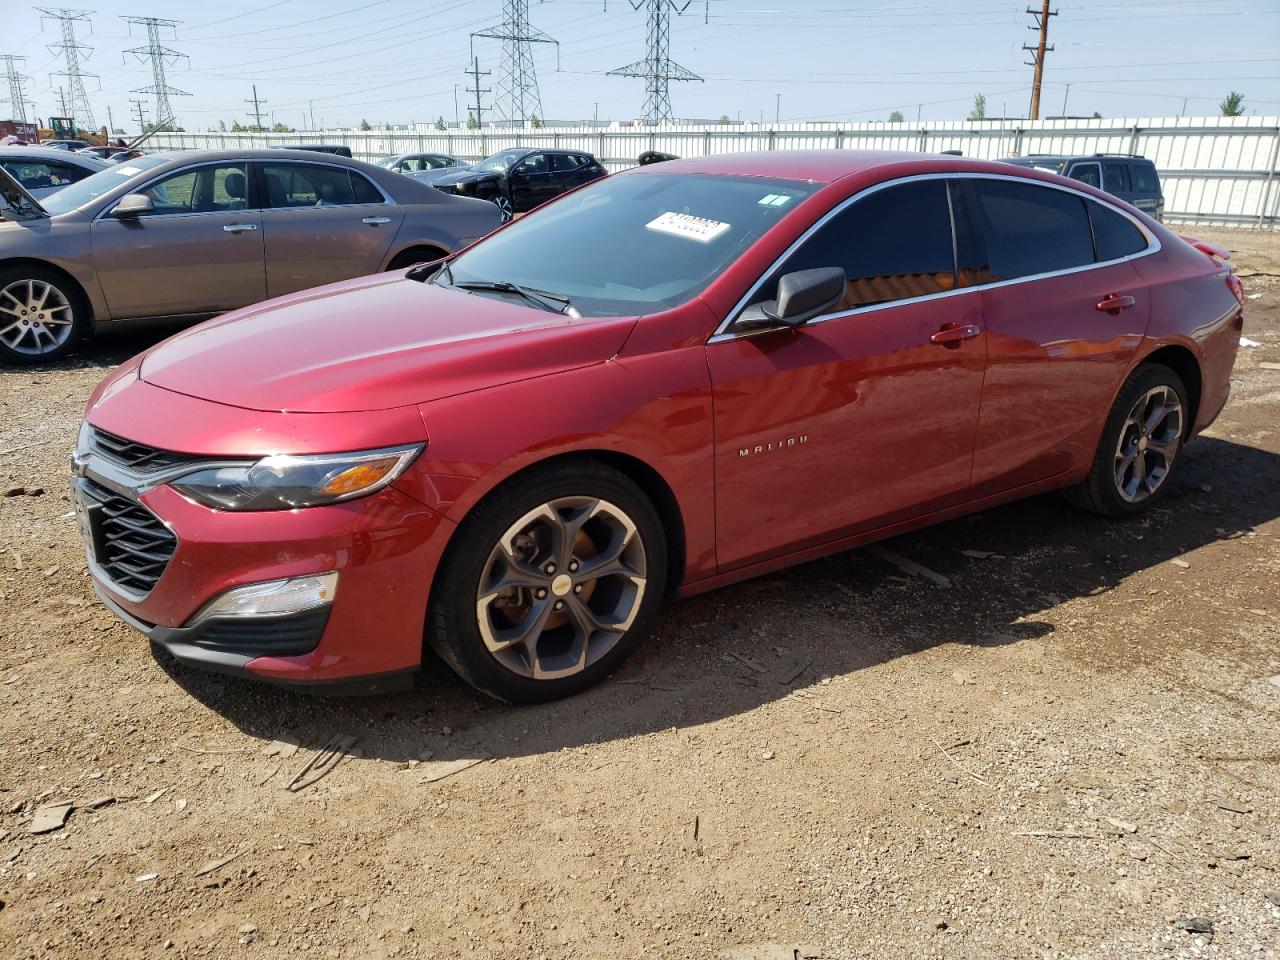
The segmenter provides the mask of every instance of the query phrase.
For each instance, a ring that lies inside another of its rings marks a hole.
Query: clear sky
[[[101,77],[87,87],[96,122],[104,125],[109,105],[116,124],[131,130],[129,91],[151,83],[150,67],[122,51],[145,43],[145,30],[130,36],[122,15],[165,16],[181,21],[165,43],[188,57],[169,68],[168,83],[193,95],[172,100],[179,120],[186,129],[202,130],[249,119],[253,83],[273,118],[300,128],[309,109],[329,127],[454,118],[456,94],[465,120],[471,32],[501,21],[502,0],[167,0],[105,0],[93,6],[91,31],[78,24],[78,38],[93,49],[83,66]],[[1035,40],[1026,0],[865,0],[693,0],[683,16],[672,18],[670,57],[706,79],[703,83],[672,83],[673,108],[680,117],[804,120],[874,120],[900,109],[909,120],[964,119],[976,92],[986,94],[988,116],[1026,116],[1031,74],[1020,45]],[[1062,0],[1051,23],[1042,116],[1061,113],[1065,94],[1069,115],[1170,116],[1185,115],[1217,115],[1217,103],[1232,89],[1244,92],[1249,114],[1280,114],[1280,0]],[[640,114],[644,81],[605,76],[607,71],[645,56],[645,15],[625,0],[530,0],[530,22],[560,43],[534,49],[545,117],[551,121],[579,118],[630,119]],[[40,118],[56,113],[59,58],[45,47],[59,40],[58,28],[24,0],[0,0],[0,53],[26,55],[27,94]],[[477,39],[474,49],[491,87],[497,78],[500,42]]]

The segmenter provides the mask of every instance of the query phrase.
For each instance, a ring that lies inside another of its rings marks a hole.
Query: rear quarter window
[[[976,195],[977,211],[987,249],[987,275],[982,282],[995,282],[1074,268],[1094,263],[1093,239],[1083,197],[1065,191],[1028,183],[996,180],[974,180],[973,184]]]
[[[1160,193],[1160,186],[1158,176],[1154,167],[1150,162],[1134,163],[1130,168],[1133,190],[1142,193]]]
[[[1096,255],[1096,259],[1100,262],[1110,261],[1142,252],[1149,245],[1146,236],[1125,216],[1101,204],[1088,200],[1086,204],[1093,231]]]

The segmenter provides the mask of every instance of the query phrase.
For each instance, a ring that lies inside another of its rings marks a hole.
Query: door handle
[[[978,325],[949,323],[930,336],[930,342],[950,347],[957,347],[965,340],[971,339],[981,334]]]
[[[1136,302],[1134,296],[1109,294],[1096,304],[1097,311],[1107,312],[1114,315],[1119,313],[1123,309],[1134,306]]]
[[[363,224],[375,226],[391,222],[391,218],[387,217],[376,216],[374,217],[367,217],[362,220]]]
[[[258,229],[257,224],[229,224],[222,227],[224,232],[236,234],[247,231],[253,231]]]

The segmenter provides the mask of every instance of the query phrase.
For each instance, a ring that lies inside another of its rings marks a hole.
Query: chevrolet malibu
[[[354,692],[407,684],[430,646],[467,682],[507,702],[540,702],[581,690],[613,671],[644,637],[664,602],[1045,490],[1063,489],[1077,505],[1116,518],[1141,512],[1169,489],[1184,446],[1223,408],[1242,321],[1240,282],[1210,247],[1187,242],[1116,198],[1052,174],[966,159],[893,153],[780,152],[681,160],[639,168],[580,189],[444,261],[293,294],[192,328],[116,369],[92,394],[73,460],[75,493],[94,586],[107,606],[183,663],[264,680]]]

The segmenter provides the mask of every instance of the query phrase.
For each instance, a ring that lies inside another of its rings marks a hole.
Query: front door
[[[530,211],[556,194],[548,154],[536,153],[523,158],[513,169],[508,176],[514,212]]]
[[[363,174],[341,166],[317,162],[289,161],[260,163],[261,188],[266,199],[262,216],[265,249],[268,295],[274,297],[320,285],[378,272],[403,218],[401,207],[389,202]]]
[[[91,225],[93,262],[113,319],[211,314],[255,303],[265,298],[264,251],[260,212],[250,203],[245,162],[218,162],[185,168],[161,178],[140,191],[154,203],[154,209],[135,218],[117,219],[107,213]]]
[[[827,266],[844,267],[848,283],[845,299],[832,314],[801,327],[735,335],[732,327],[708,344],[707,353],[714,394],[717,549],[721,569],[735,568],[940,509],[964,499],[969,483],[985,360],[979,293],[958,289],[947,181],[932,179],[883,187],[856,199],[804,241],[747,301],[751,303],[774,299],[778,276],[794,271]]]

